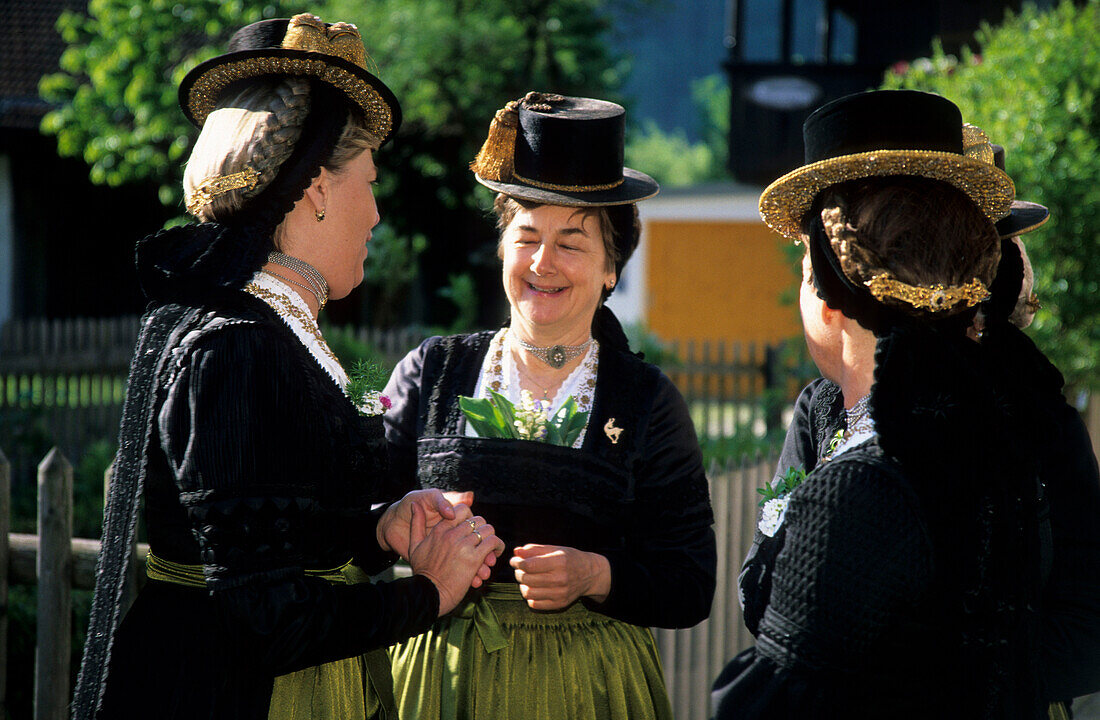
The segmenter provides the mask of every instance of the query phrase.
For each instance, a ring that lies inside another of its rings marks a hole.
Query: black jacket
[[[568,546],[605,555],[611,566],[611,592],[604,603],[585,603],[605,615],[643,626],[688,627],[708,616],[715,587],[716,553],[708,488],[697,439],[685,404],[675,386],[659,370],[626,351],[602,344],[591,416],[581,449],[565,448],[535,442],[464,437],[465,420],[458,407],[458,395],[472,395],[492,335],[491,331],[471,335],[429,339],[399,363],[386,389],[394,405],[386,415],[386,434],[394,453],[393,467],[410,482],[446,490],[475,490],[474,511],[487,519],[507,545],[506,558],[512,547],[530,542]],[[494,581],[515,582],[511,567],[503,561],[494,568]],[[611,419],[623,431],[615,444],[603,428]]]
[[[923,328],[899,328],[878,343],[871,409],[878,436],[824,464],[817,463],[844,418],[836,385],[815,381],[799,401],[778,474],[798,464],[813,471],[793,493],[782,525],[772,539],[758,535],[740,579],[746,618],[758,644],[732,660],[714,685],[718,718],[799,717],[956,717],[1035,718],[1045,715],[1038,676],[1041,568],[1034,403],[1019,393],[1005,395],[1009,383],[992,351],[963,339],[950,339]]]
[[[139,266],[152,304],[143,322],[141,351],[157,358],[155,373],[131,376],[131,392],[141,383],[149,392],[148,424],[123,425],[119,440],[123,449],[143,446],[140,483],[144,484],[148,536],[153,553],[172,562],[203,565],[205,589],[149,580],[116,634],[102,717],[266,718],[274,676],[385,646],[427,629],[437,617],[438,595],[431,581],[419,576],[384,584],[336,585],[304,574],[304,569],[332,569],[353,559],[369,571],[379,571],[396,558],[377,547],[372,503],[389,499],[380,491],[388,469],[381,417],[363,418],[269,306],[237,289],[216,287],[187,246],[195,235],[185,231],[146,241]]]

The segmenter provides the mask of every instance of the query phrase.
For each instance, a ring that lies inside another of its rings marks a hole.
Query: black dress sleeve
[[[1100,475],[1087,430],[1076,410],[1061,401],[1060,414],[1054,424],[1054,441],[1047,451],[1042,474],[1046,485],[1051,511],[1050,519],[1053,549],[1053,566],[1043,597],[1040,671],[1049,700],[1063,700],[1100,691]]]
[[[273,328],[245,325],[211,333],[183,358],[159,413],[159,437],[200,552],[208,587],[218,607],[222,631],[245,662],[276,675],[354,655],[404,639],[429,627],[438,614],[438,594],[430,580],[420,576],[380,584],[336,585],[302,573],[318,556],[333,557],[344,547],[349,555],[356,541],[331,528],[333,515],[323,504],[324,474],[342,471],[326,464],[332,442],[319,419],[327,412],[304,376],[300,356]],[[367,521],[361,527],[373,539],[375,523]],[[335,547],[322,547],[320,538],[334,538]]]
[[[429,339],[405,356],[395,367],[383,392],[391,400],[391,406],[384,416],[385,432],[389,452],[390,470],[395,476],[395,481],[410,489],[417,487],[417,446],[422,374],[425,356],[433,339]]]
[[[815,393],[826,380],[819,377],[806,386],[799,395],[793,408],[792,419],[786,434],[773,479],[783,478],[789,468],[800,468],[809,473],[815,468],[818,460],[818,444],[814,428],[814,412],[813,401]]]
[[[611,589],[604,603],[587,603],[599,612],[636,625],[659,627],[689,627],[708,617],[716,584],[716,547],[708,487],[696,434],[685,402],[671,381],[661,374],[644,438],[644,451],[635,471],[635,503],[631,512],[625,547],[602,551],[611,567]]]
[[[813,472],[818,463],[823,443],[823,435],[829,432],[833,414],[831,405],[837,396],[831,383],[824,378],[817,378],[802,390],[796,401],[772,482],[784,477],[790,469],[801,469],[807,473]],[[774,566],[776,554],[782,546],[785,531],[781,528],[773,537],[766,536],[755,526],[753,541],[743,561],[738,580],[738,596],[746,626],[752,634],[756,635],[763,610],[771,591],[771,570]]]
[[[777,556],[771,596],[760,623],[757,645],[735,657],[719,677],[714,694],[716,718],[843,717],[883,716],[888,709],[875,705],[876,689],[859,677],[866,671],[868,653],[895,619],[910,612],[931,582],[931,545],[921,520],[916,495],[895,475],[867,463],[840,458],[814,472],[791,496],[785,520],[786,542]]]

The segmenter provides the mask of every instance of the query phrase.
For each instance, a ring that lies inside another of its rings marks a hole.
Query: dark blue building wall
[[[614,2],[609,5],[614,20],[612,41],[616,49],[631,60],[633,68],[622,92],[633,122],[645,118],[652,119],[665,131],[682,128],[691,140],[698,140],[699,113],[692,100],[691,91],[692,80],[723,72],[722,64],[729,54],[724,41],[727,28],[727,0],[656,0],[640,9],[634,2],[625,8]]]

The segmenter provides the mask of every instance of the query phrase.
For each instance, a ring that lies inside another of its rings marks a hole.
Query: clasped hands
[[[504,544],[495,534],[493,527],[470,511],[473,493],[452,494],[450,501],[438,489],[412,491],[383,512],[376,530],[376,539],[383,550],[396,552],[408,561],[414,574],[424,575],[434,582],[440,597],[439,615],[449,612],[461,601],[469,587],[478,587],[489,577],[492,567],[504,549]]]

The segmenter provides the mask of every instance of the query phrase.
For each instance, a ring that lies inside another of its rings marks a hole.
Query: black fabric
[[[924,329],[906,328],[880,340],[870,406],[878,437],[819,466],[819,453],[842,422],[842,405],[834,385],[821,381],[800,398],[799,426],[787,445],[794,451],[781,463],[815,469],[793,494],[779,533],[761,541],[756,562],[766,566],[741,575],[746,617],[756,618],[757,645],[731,661],[715,684],[717,717],[947,717],[1036,718],[1045,716],[1037,666],[1039,654],[1038,505],[1035,495],[1031,405],[1003,395],[994,355],[976,344]]]
[[[1062,394],[1063,377],[1021,330],[1004,321],[987,326],[982,342],[999,361],[1004,376],[1037,418],[1030,431],[1036,434],[1029,444],[1039,456],[1039,472],[1050,507],[1050,523],[1054,552],[1053,565],[1043,593],[1040,668],[1046,698],[1055,702],[1100,691],[1100,474],[1088,432],[1077,410],[1067,403]]]
[[[1023,281],[1024,271],[1023,262],[1019,246],[1010,238],[1001,240],[1001,255],[996,275],[990,286],[990,297],[983,303],[982,308],[988,324],[1000,321],[1007,321],[1014,311],[1018,300]]]
[[[790,469],[801,469],[807,473],[813,472],[820,459],[828,453],[829,446],[837,431],[846,427],[843,399],[839,386],[823,378],[818,378],[803,389],[796,401],[790,425],[779,457],[773,482],[785,476]],[[774,537],[767,537],[755,526],[753,542],[744,559],[738,579],[738,594],[745,624],[753,635],[757,635],[759,622],[771,591],[771,580],[777,552],[783,547],[786,526],[780,525]]]
[[[1049,209],[1040,204],[1026,201],[1014,200],[1009,215],[994,223],[1001,239],[1007,239],[1033,230],[1045,223],[1049,216]],[[1006,169],[1005,160],[1005,151],[1002,145],[991,144],[994,154],[994,166],[1003,171]]]
[[[457,395],[472,395],[492,332],[472,335],[429,339],[397,366],[386,390],[394,405],[386,415],[386,433],[394,454],[394,468],[425,486],[475,491],[474,511],[486,517],[506,544],[505,560],[515,546],[531,542],[569,546],[606,555],[611,567],[611,592],[604,603],[585,602],[603,614],[642,626],[687,627],[707,617],[715,588],[716,552],[709,495],[696,437],[686,407],[675,387],[658,369],[627,352],[601,346],[595,398],[585,439],[579,450],[523,441],[467,438]],[[503,561],[494,568],[493,582],[515,582],[511,568]],[[618,443],[612,444],[602,427],[611,419],[623,430]]]
[[[658,184],[646,174],[623,166],[625,110],[617,104],[593,98],[567,97],[543,93],[529,93],[518,105],[516,116],[508,121],[516,124],[512,161],[514,173],[495,181],[476,175],[479,182],[496,191],[537,203],[570,206],[609,206],[632,203],[654,196],[659,190]]]
[[[847,96],[831,102],[815,110],[804,122],[805,164],[856,153],[896,149],[940,151],[963,154],[962,119],[959,109],[948,100],[935,94],[908,90],[883,91],[879,90]]]
[[[197,256],[153,242],[143,251],[140,272],[149,283],[153,307],[144,324],[137,358],[156,358],[156,371],[132,376],[129,395],[150,394],[149,423],[129,422],[120,429],[121,458],[132,452],[139,463],[118,465],[115,484],[145,491],[146,519],[152,553],[171,561],[203,565],[208,588],[199,590],[149,581],[116,633],[100,717],[142,717],[152,709],[167,717],[266,718],[272,680],[276,675],[385,646],[427,629],[438,615],[438,594],[430,580],[417,576],[391,583],[338,586],[304,575],[303,570],[335,568],[352,559],[369,573],[381,570],[397,558],[380,550],[374,537],[378,514],[370,505],[390,499],[382,419],[362,417],[269,306],[244,293],[218,289],[217,280],[193,266]],[[75,717],[91,718],[95,704],[74,706]],[[227,230],[217,236],[229,242]]]
[[[518,115],[520,128],[517,136],[514,159],[515,172],[524,178],[548,184],[578,186],[604,185],[621,181],[623,176],[625,110],[617,104],[592,98],[566,97],[534,108],[528,103],[520,103]]]
[[[621,324],[611,309],[605,305],[601,305],[594,314],[592,328],[592,335],[600,344],[619,351],[629,352],[629,343]]]

